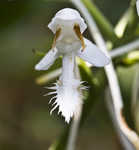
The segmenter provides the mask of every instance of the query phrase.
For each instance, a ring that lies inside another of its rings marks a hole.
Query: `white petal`
[[[57,12],[53,19],[52,20],[49,24],[48,26],[49,28],[50,29],[54,32],[52,33],[55,33],[57,29],[57,27],[61,27],[62,28],[64,26],[71,26],[73,27],[75,23],[79,24],[80,28],[82,34],[83,33],[87,27],[87,26],[84,21],[84,19],[80,16],[79,12],[74,9],[69,8],[65,8]]]
[[[47,70],[54,62],[57,58],[58,56],[58,51],[55,47],[55,49],[50,50],[43,58],[35,67],[36,70]]]
[[[77,54],[77,56],[79,56],[81,58],[94,66],[101,67],[106,65],[109,64],[110,60],[110,57],[102,51],[94,44],[90,41],[85,38],[84,39],[86,47],[83,52],[81,49],[80,49]]]
[[[137,10],[138,16],[139,14],[139,0],[137,0],[136,4]]]

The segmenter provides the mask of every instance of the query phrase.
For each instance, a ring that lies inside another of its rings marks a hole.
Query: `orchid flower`
[[[55,96],[51,98],[50,102],[54,100],[52,112],[57,108],[59,109],[59,113],[61,113],[67,123],[69,123],[70,119],[74,116],[78,114],[79,109],[83,102],[82,103],[81,96],[82,98],[81,90],[85,89],[87,87],[83,87],[82,84],[83,83],[77,75],[76,62],[76,56],[86,61],[94,66],[98,67],[102,67],[108,64],[109,64],[110,60],[109,56],[100,50],[97,46],[87,39],[83,37],[82,33],[86,30],[87,26],[84,21],[83,19],[77,11],[68,7],[57,12],[53,19],[52,20],[49,24],[48,27],[55,35],[51,49],[44,57],[35,67],[36,70],[47,70],[55,61],[61,55],[63,59],[62,64],[62,73],[59,79],[54,85],[53,87],[48,88],[55,91],[48,93],[48,95],[55,94]]]
[[[136,2],[137,12],[139,16],[139,0],[137,0]]]

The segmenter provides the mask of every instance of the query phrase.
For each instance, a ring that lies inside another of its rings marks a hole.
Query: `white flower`
[[[44,57],[35,67],[36,70],[47,70],[54,62],[58,57],[62,55],[63,57],[62,73],[57,83],[55,83],[55,86],[48,88],[56,91],[52,92],[51,92],[47,95],[56,94],[50,101],[55,100],[53,104],[54,106],[51,112],[57,108],[58,106],[59,110],[59,114],[61,112],[62,116],[65,117],[65,121],[69,123],[70,119],[75,115],[77,115],[80,108],[79,108],[82,103],[81,98],[81,90],[85,88],[86,87],[81,86],[82,83],[78,77],[76,71],[76,56],[77,56],[93,65],[93,66],[102,67],[110,62],[110,58],[90,41],[83,37],[82,34],[85,30],[87,27],[83,19],[77,11],[73,9],[67,8],[65,8],[56,13],[56,14],[48,26],[52,31],[55,35],[54,40],[52,46],[52,48]]]
[[[137,0],[136,2],[137,12],[139,16],[139,0]]]

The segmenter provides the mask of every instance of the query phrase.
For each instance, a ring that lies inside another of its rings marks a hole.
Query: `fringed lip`
[[[54,89],[55,91],[50,92],[46,95],[55,95],[50,99],[49,103],[52,103],[52,107],[53,107],[51,111],[50,112],[51,115],[53,111],[58,108],[58,114],[60,114],[64,117],[66,122],[69,123],[72,117],[77,115],[75,114],[78,114],[78,108],[80,108],[80,104],[81,106],[83,102],[82,101],[82,96],[79,91],[80,84],[80,82],[77,78],[73,83],[65,85],[59,85],[57,82],[54,87],[49,87],[49,89]],[[86,86],[84,89],[82,85],[81,90],[86,89]],[[78,83],[79,83],[79,84],[75,84],[75,82]]]

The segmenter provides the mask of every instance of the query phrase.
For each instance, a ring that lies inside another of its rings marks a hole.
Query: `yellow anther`
[[[61,28],[59,28],[56,32],[54,37],[52,45],[52,49],[56,46],[56,42],[61,33]]]
[[[85,43],[83,37],[83,36],[80,30],[80,26],[77,24],[74,25],[74,30],[78,38],[80,39],[82,47],[82,52],[85,48]]]

